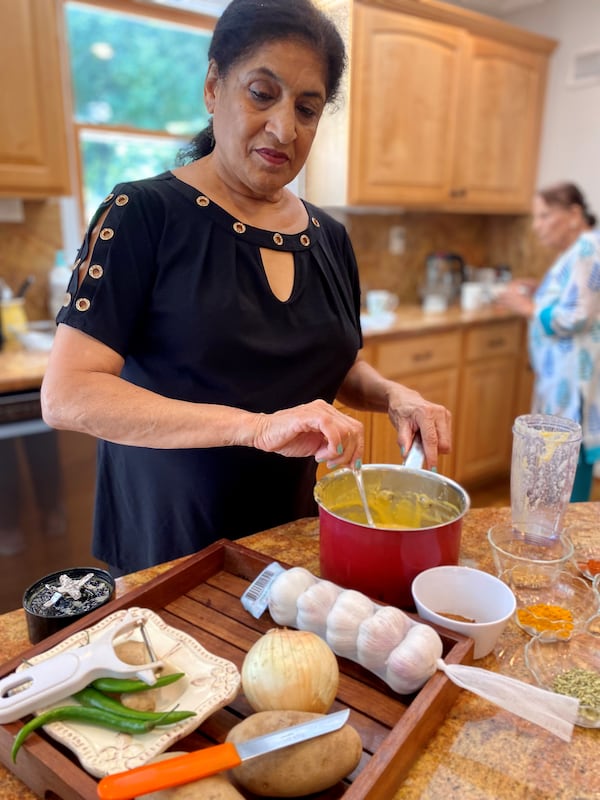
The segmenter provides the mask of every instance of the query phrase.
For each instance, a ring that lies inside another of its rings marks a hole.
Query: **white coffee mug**
[[[479,282],[464,282],[461,287],[461,308],[466,311],[478,310],[484,303],[484,285]]]
[[[394,294],[386,290],[371,290],[366,293],[366,304],[368,315],[376,316],[395,311],[398,305],[398,297]]]

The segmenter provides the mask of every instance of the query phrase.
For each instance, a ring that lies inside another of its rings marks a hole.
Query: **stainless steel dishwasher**
[[[51,429],[42,421],[39,389],[0,394],[0,613],[20,606],[23,591],[29,584],[50,572],[71,566],[82,566],[98,564],[90,555],[94,495],[96,442],[92,437]]]

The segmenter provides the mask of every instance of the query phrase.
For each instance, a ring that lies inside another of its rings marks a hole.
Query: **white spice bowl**
[[[516,608],[516,601],[513,592],[503,581],[487,572],[465,566],[452,566],[448,565],[431,568],[422,572],[413,580],[411,590],[418,614],[425,620],[474,639],[474,659],[482,658],[492,652],[497,641]],[[464,619],[456,619],[451,617],[460,617]]]

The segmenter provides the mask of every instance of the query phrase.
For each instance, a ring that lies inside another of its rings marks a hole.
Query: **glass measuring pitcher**
[[[561,528],[563,517],[568,505],[572,491],[582,437],[581,425],[571,420],[551,415],[530,414],[517,417],[514,423],[511,471],[511,507],[513,524],[533,529],[557,531]]]

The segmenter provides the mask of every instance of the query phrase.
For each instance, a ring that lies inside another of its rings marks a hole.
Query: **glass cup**
[[[541,530],[556,531],[560,529],[564,515],[569,503],[576,471],[582,435],[581,426],[572,420],[551,415],[531,414],[517,417],[513,426],[513,438],[511,472],[511,501],[512,521],[516,526],[530,530],[537,526]]]

